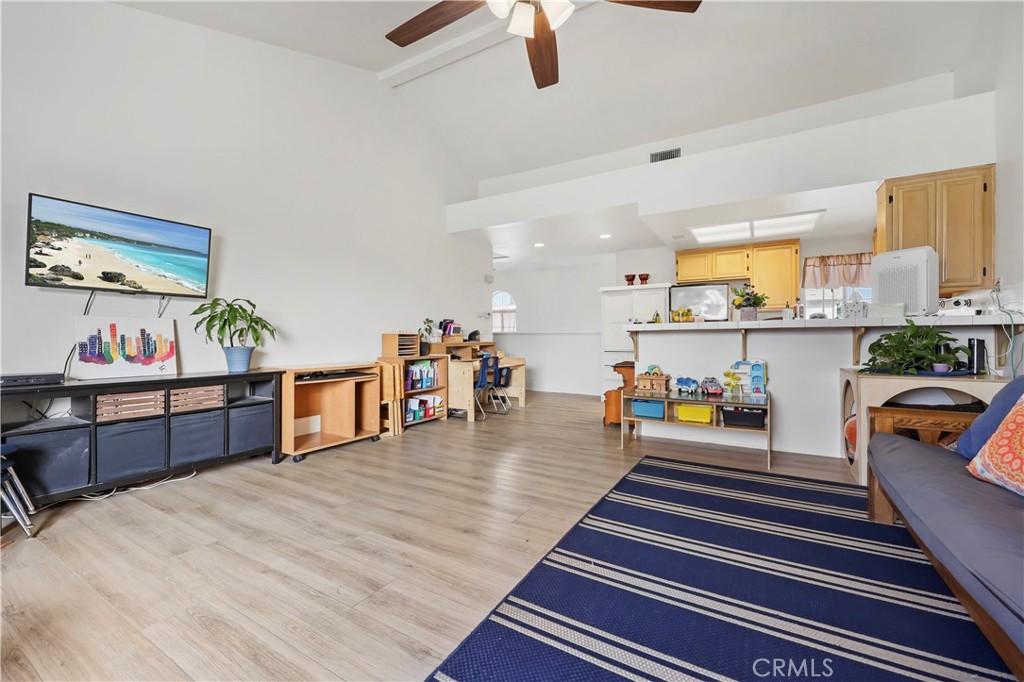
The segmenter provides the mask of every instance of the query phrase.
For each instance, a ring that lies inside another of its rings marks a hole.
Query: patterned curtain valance
[[[803,288],[822,288],[863,287],[869,285],[870,267],[872,256],[871,252],[839,255],[815,256],[805,258],[803,272]]]

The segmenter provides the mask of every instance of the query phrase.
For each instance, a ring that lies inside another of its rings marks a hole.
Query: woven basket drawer
[[[222,407],[224,406],[224,385],[219,385],[193,387],[173,389],[170,390],[170,412],[173,414]]]
[[[98,395],[96,397],[96,422],[105,422],[152,416],[161,416],[165,413],[164,390]]]

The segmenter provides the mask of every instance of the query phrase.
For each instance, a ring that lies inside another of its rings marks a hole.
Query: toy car
[[[675,382],[680,393],[692,394],[700,390],[700,385],[698,381],[690,377],[678,377]]]
[[[723,395],[724,390],[716,377],[705,377],[701,383],[701,388],[707,395]]]

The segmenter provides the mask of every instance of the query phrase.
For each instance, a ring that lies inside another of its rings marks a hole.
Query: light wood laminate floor
[[[2,675],[4,680],[283,679],[423,679],[547,551],[640,457],[641,452],[761,470],[764,456],[703,452],[649,439],[620,452],[618,430],[601,428],[601,404],[596,398],[532,393],[529,407],[470,424],[458,419],[413,426],[403,436],[316,453],[300,464],[257,458],[206,470],[191,480],[93,502],[72,502],[38,514],[39,537],[28,541],[15,526],[5,531],[2,558]],[[845,465],[834,459],[778,455],[774,471],[846,481]]]

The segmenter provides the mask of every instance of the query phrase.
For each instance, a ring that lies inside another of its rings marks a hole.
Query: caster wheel
[[[292,462],[297,463],[302,462],[305,458],[305,456],[303,455],[296,455],[292,457]]]
[[[377,436],[372,436],[370,440],[372,441],[370,442],[377,442],[381,440],[381,438],[378,434]]]

